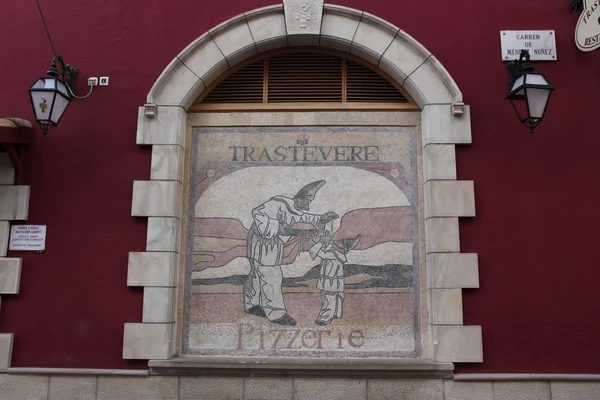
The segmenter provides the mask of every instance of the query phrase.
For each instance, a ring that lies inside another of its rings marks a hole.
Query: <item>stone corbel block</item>
[[[174,355],[172,351],[172,324],[134,323],[126,323],[124,328],[123,355],[123,359],[142,359],[146,360],[153,359],[162,360],[171,358]]]
[[[26,220],[28,216],[29,201],[30,193],[30,187],[26,186],[0,185],[0,219],[5,220]]]
[[[464,114],[460,117],[453,116],[451,110],[451,105],[428,105],[423,109],[422,116],[422,145],[425,146],[429,144],[468,144],[472,142],[471,134],[470,111],[469,106],[464,106]]]
[[[432,310],[430,314],[430,323],[437,325],[463,325],[462,294],[462,289],[430,289],[430,299],[431,297]]]
[[[22,258],[0,258],[0,294],[18,294],[19,291],[21,272]]]
[[[15,171],[9,158],[6,153],[0,153],[0,185],[13,185],[15,180]]]
[[[425,196],[425,218],[438,217],[475,217],[474,185],[472,181],[438,180],[430,180],[424,184]]]
[[[209,31],[210,35],[227,60],[229,66],[233,66],[242,61],[258,53],[249,27],[243,14],[242,14],[226,21]]]
[[[0,221],[0,257],[5,257],[7,254],[8,247],[10,234],[10,222],[8,221]]]
[[[363,58],[375,65],[379,64],[380,59],[394,39],[399,31],[399,28],[391,26],[390,24],[383,21],[379,18],[364,12],[355,34],[351,46],[351,53]]]
[[[160,252],[129,252],[127,286],[143,286],[166,287],[176,287],[178,257],[176,253]]]
[[[185,148],[186,117],[186,113],[184,109],[180,107],[157,107],[155,118],[147,118],[145,114],[146,110],[145,107],[140,107],[138,111],[138,119],[136,143],[139,145],[178,145]]]
[[[205,85],[210,83],[229,68],[227,60],[209,33],[206,33],[198,38],[179,54],[178,57],[195,75],[199,77]]]
[[[432,180],[455,180],[457,176],[456,171],[456,167],[455,146],[452,144],[431,144],[424,147],[423,152],[423,166],[424,182]]]
[[[180,219],[175,218],[169,218],[149,217],[148,221],[146,251],[156,251],[179,252]]]
[[[482,331],[480,326],[433,326],[434,342],[436,349],[436,354],[435,359],[439,362],[483,362],[482,337]]]
[[[169,323],[174,322],[174,312],[173,307],[175,303],[175,294],[176,292],[174,288],[152,287],[144,287],[143,306],[143,315],[142,322],[147,323]]]
[[[465,105],[464,102],[456,102],[452,104],[452,106],[451,111],[453,116],[461,117],[464,113],[464,109]]]
[[[479,288],[478,263],[478,258],[477,254],[469,253],[434,253],[427,255],[427,261],[429,273],[429,280],[428,284],[429,288]]]
[[[443,253],[460,252],[459,227],[457,216],[452,218],[430,218],[425,221],[426,243],[427,253]]]
[[[173,180],[181,182],[183,181],[183,168],[184,152],[182,147],[178,145],[154,145],[152,148],[151,175],[150,173],[151,180]]]
[[[182,183],[175,181],[134,181],[133,189],[132,206],[131,216],[144,217],[171,217],[180,218],[182,203]]]
[[[0,334],[0,373],[6,372],[11,365],[11,361],[13,344],[13,334]]]
[[[288,38],[288,44],[291,46],[301,46],[318,45],[323,15],[324,0],[283,0],[284,11],[286,27]]]
[[[350,52],[351,44],[361,19],[362,13],[346,7],[335,5],[325,4],[322,24],[321,29],[320,46]]]
[[[283,9],[283,5],[279,4],[262,8],[245,13],[245,16],[259,53],[278,48],[285,47],[287,43],[287,36],[285,20]]]
[[[148,103],[144,105],[144,115],[148,118],[152,118],[156,117],[157,112],[157,108],[156,104],[152,104]]]

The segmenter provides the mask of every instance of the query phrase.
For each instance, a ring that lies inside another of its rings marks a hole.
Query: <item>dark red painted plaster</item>
[[[600,216],[597,209],[600,175],[596,153],[600,143],[600,77],[600,52],[583,53],[576,49],[573,37],[577,16],[569,15],[568,0],[557,2],[508,0],[500,2],[463,1],[393,2],[385,0],[344,0],[340,4],[371,12],[401,27],[429,49],[456,80],[471,108],[473,145],[456,148],[459,179],[475,180],[477,218],[461,220],[461,251],[479,253],[481,289],[464,291],[464,324],[483,326],[484,364],[458,365],[458,372],[600,373],[600,346],[595,335],[600,329],[600,274],[595,257]],[[45,137],[38,133],[28,152],[24,180],[31,186],[30,223],[48,225],[47,251],[43,254],[12,254],[24,258],[20,294],[1,298],[0,332],[15,332],[13,367],[145,368],[146,363],[121,359],[123,323],[141,321],[142,290],[125,287],[128,251],[144,251],[146,220],[130,217],[132,181],[149,179],[150,150],[135,145],[137,108],[160,73],[176,54],[208,29],[241,12],[274,3],[264,0],[145,1],[119,0],[63,2],[40,0],[58,52],[81,70],[77,93],[85,93],[87,76],[110,76],[110,87],[97,89],[88,100],[74,101],[58,128]],[[507,87],[506,67],[500,60],[499,31],[505,29],[556,29],[559,62],[538,65],[557,88],[544,123],[533,136],[520,126],[504,98]],[[9,2],[0,14],[2,60],[0,64],[0,115],[32,118],[26,88],[48,68],[52,55],[34,2]]]

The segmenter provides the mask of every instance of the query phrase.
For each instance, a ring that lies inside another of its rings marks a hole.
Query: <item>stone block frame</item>
[[[478,255],[460,253],[458,217],[475,217],[474,188],[472,181],[456,181],[455,145],[471,143],[470,110],[463,102],[462,93],[439,61],[419,43],[399,28],[373,15],[345,7],[327,4],[311,20],[320,22],[299,33],[286,26],[286,15],[294,11],[294,0],[284,0],[284,4],[257,9],[230,19],[201,36],[180,53],[165,69],[148,94],[146,103],[138,112],[137,145],[152,145],[151,180],[133,182],[132,217],[148,217],[147,252],[131,252],[129,258],[127,285],[144,287],[143,323],[126,323],[124,331],[123,359],[151,359],[150,366],[166,366],[178,372],[188,360],[165,362],[177,355],[178,325],[178,288],[183,289],[178,272],[183,209],[184,171],[186,152],[186,138],[201,119],[187,115],[187,110],[196,98],[221,74],[238,63],[259,53],[278,48],[309,45],[345,51],[378,66],[404,87],[421,108],[422,113],[403,113],[420,129],[422,152],[422,191],[424,198],[425,242],[427,297],[422,299],[429,315],[430,362],[440,364],[456,362],[483,362],[481,326],[463,326],[461,288],[478,288]],[[218,366],[231,369],[242,361],[205,360],[205,367]],[[315,120],[316,113],[298,113],[296,120]],[[227,120],[232,114],[220,114],[212,120]],[[302,361],[296,361],[284,368],[301,368]],[[249,126],[256,119],[248,113]]]
[[[15,185],[16,172],[7,154],[3,152],[0,156],[0,309],[1,307],[1,296],[6,295],[17,295],[19,291],[21,277],[22,259],[6,257],[9,245],[10,227],[12,221],[23,221],[28,218],[30,186]],[[0,338],[0,372],[6,372],[11,365],[14,334],[10,333],[1,333]]]

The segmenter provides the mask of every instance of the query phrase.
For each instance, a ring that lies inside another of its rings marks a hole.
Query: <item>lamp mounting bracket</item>
[[[74,67],[68,64],[64,64],[62,56],[57,55],[52,60],[50,69],[46,72],[49,76],[60,77],[63,82],[72,90],[77,74],[78,70]]]
[[[509,91],[513,86],[516,80],[525,73],[529,73],[534,71],[535,69],[530,59],[530,55],[528,50],[522,49],[518,60],[517,59],[508,63],[507,64],[507,69],[510,76],[510,80]]]
[[[572,14],[575,12],[582,12],[584,7],[583,6],[583,0],[570,0],[570,14]]]

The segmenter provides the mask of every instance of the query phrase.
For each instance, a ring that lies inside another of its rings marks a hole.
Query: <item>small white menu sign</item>
[[[520,52],[523,49],[528,50],[531,61],[557,61],[555,34],[554,30],[540,30],[514,31],[508,30],[500,32],[502,57],[502,61],[512,61],[519,58]]]
[[[9,244],[9,250],[24,251],[45,251],[46,231],[46,225],[12,225]]]

